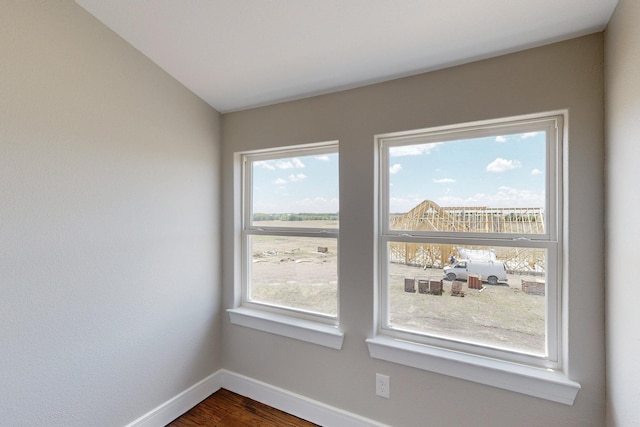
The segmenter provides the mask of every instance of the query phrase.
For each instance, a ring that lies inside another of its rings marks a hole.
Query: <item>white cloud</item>
[[[443,178],[441,179],[433,179],[433,182],[438,184],[449,183],[455,183],[456,181],[455,179],[449,178]]]
[[[294,167],[292,163],[290,161],[286,161],[278,160],[275,164],[275,165],[278,169],[282,169],[282,170],[286,169],[290,169]]]
[[[281,160],[276,161],[275,166],[279,169],[285,170],[286,169],[300,168],[304,168],[305,166],[302,161],[297,158],[293,158],[293,159],[285,161]]]
[[[256,161],[255,163],[254,161],[254,166],[261,167],[265,169],[271,170],[275,170],[276,169],[272,162],[264,161]]]
[[[389,201],[389,208],[391,213],[398,213],[407,212],[416,206],[424,200],[424,198],[417,195],[409,195],[405,197],[391,197]]]
[[[527,190],[523,190],[504,186],[497,189],[495,193],[491,194],[487,193],[478,193],[467,198],[448,195],[432,200],[442,207],[475,207],[508,208],[543,207],[545,202],[544,194]],[[390,198],[390,213],[403,213],[409,211],[428,198],[421,195],[417,195],[412,194],[404,197],[394,197]]]
[[[292,182],[296,182],[304,179],[308,177],[307,176],[303,174],[299,173],[301,174],[295,174],[289,175],[288,179]]]
[[[542,171],[536,168],[531,171],[532,176],[533,175],[538,175],[542,174]]]
[[[391,147],[390,146],[389,153],[391,157],[412,156],[428,154],[436,148],[440,143],[431,143],[427,144],[413,145]]]
[[[444,207],[463,206],[474,206],[493,207],[497,208],[502,207],[543,207],[545,202],[544,194],[540,192],[535,192],[528,190],[524,190],[503,186],[498,189],[494,194],[479,193],[467,198],[463,198],[452,196],[445,196],[440,198],[436,201],[439,205]]]
[[[320,156],[314,157],[317,159],[315,160],[325,161],[329,161],[329,156],[325,155]]]
[[[283,185],[287,183],[287,181],[281,178],[279,178],[274,181],[274,184],[279,185]]]
[[[501,158],[495,158],[497,159],[486,166],[486,171],[491,172],[502,172],[513,169],[521,167],[521,163],[517,160],[509,160]]]
[[[391,174],[395,174],[402,170],[402,165],[398,163],[396,163],[390,167],[389,173]]]
[[[520,137],[521,139],[525,139],[537,136],[541,132],[526,132],[513,136]],[[500,135],[502,136],[496,136],[495,141],[501,143],[507,142],[508,140],[508,136],[504,136]]]

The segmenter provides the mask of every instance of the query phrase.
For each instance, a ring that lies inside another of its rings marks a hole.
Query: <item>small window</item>
[[[331,143],[291,149],[282,149],[242,154],[243,195],[242,254],[242,306],[337,325],[338,311],[338,233],[339,228],[338,201],[338,159],[337,144]]]
[[[378,335],[445,349],[544,368],[561,369],[561,341],[562,191],[561,181],[563,116],[554,115],[500,120],[465,126],[455,126],[383,135],[376,137],[379,157],[379,223],[378,244],[379,286]],[[415,289],[407,284],[419,284]]]

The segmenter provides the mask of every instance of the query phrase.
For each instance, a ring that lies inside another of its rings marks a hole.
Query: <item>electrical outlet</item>
[[[389,383],[390,381],[389,376],[376,373],[376,395],[386,398],[390,398],[390,392]]]

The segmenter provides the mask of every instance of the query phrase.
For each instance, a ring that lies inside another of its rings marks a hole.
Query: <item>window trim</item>
[[[290,338],[339,350],[343,347],[344,333],[340,330],[338,325],[331,325],[270,312],[241,306],[226,310],[229,314],[231,323],[237,325]]]
[[[253,225],[252,216],[252,172],[249,166],[253,161],[277,159],[289,157],[339,153],[338,141],[325,142],[235,153],[234,158],[236,163],[234,180],[237,193],[235,209],[240,219],[236,234],[234,251],[239,257],[239,261],[235,263],[234,307],[227,310],[232,324],[242,326],[336,349],[341,349],[344,337],[339,325],[339,281],[337,299],[337,315],[332,315],[248,300],[251,262],[248,243],[249,237],[262,235],[334,238],[339,246],[339,228],[319,228],[264,226],[258,227]]]
[[[570,380],[563,371],[529,366],[491,358],[436,347],[402,340],[384,335],[378,335],[366,340],[370,357],[470,381],[572,406],[581,387],[580,383]]]
[[[372,357],[502,388],[566,404],[572,405],[581,385],[567,378],[566,347],[568,329],[563,315],[569,307],[562,291],[566,277],[566,232],[562,222],[566,213],[566,200],[563,196],[565,167],[564,152],[567,134],[567,110],[538,114],[378,135],[374,137],[376,154],[376,210],[378,231],[376,235],[376,280],[375,335],[366,341]],[[528,246],[539,246],[547,249],[548,274],[556,274],[555,286],[547,287],[546,321],[547,357],[541,358],[500,349],[396,330],[385,324],[388,319],[386,285],[387,248],[390,241],[408,241],[468,244],[473,241],[486,246],[517,246],[526,240]],[[546,158],[547,170],[545,222],[548,227],[543,235],[521,235],[482,233],[422,232],[389,229],[389,157],[383,141],[392,138],[402,140],[402,145],[496,135],[496,128],[503,134],[502,129],[513,129],[516,134],[530,129],[540,130],[540,122],[555,122],[555,141],[547,142]]]

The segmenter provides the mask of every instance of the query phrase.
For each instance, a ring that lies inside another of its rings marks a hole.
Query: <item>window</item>
[[[568,396],[564,402],[572,401],[579,386],[564,377],[562,358],[561,290],[562,286],[562,158],[563,114],[526,117],[376,136],[379,162],[379,193],[378,274],[379,296],[377,336],[368,343],[373,356],[474,380],[488,376],[470,366],[493,369],[509,374],[528,366],[526,377],[536,382],[549,373],[558,374]],[[506,379],[480,381],[531,394],[530,386],[504,386]],[[465,364],[464,368],[443,364],[443,360]]]
[[[327,331],[332,347],[338,345],[333,338],[337,338],[341,347],[342,334],[337,331],[338,319],[338,155],[336,143],[332,143],[239,154],[242,184],[240,254],[241,301],[238,308],[230,311],[233,322],[318,343],[314,338],[305,338],[309,330],[315,334]],[[238,320],[240,314],[251,316],[251,325]],[[269,329],[266,324],[281,326]]]

